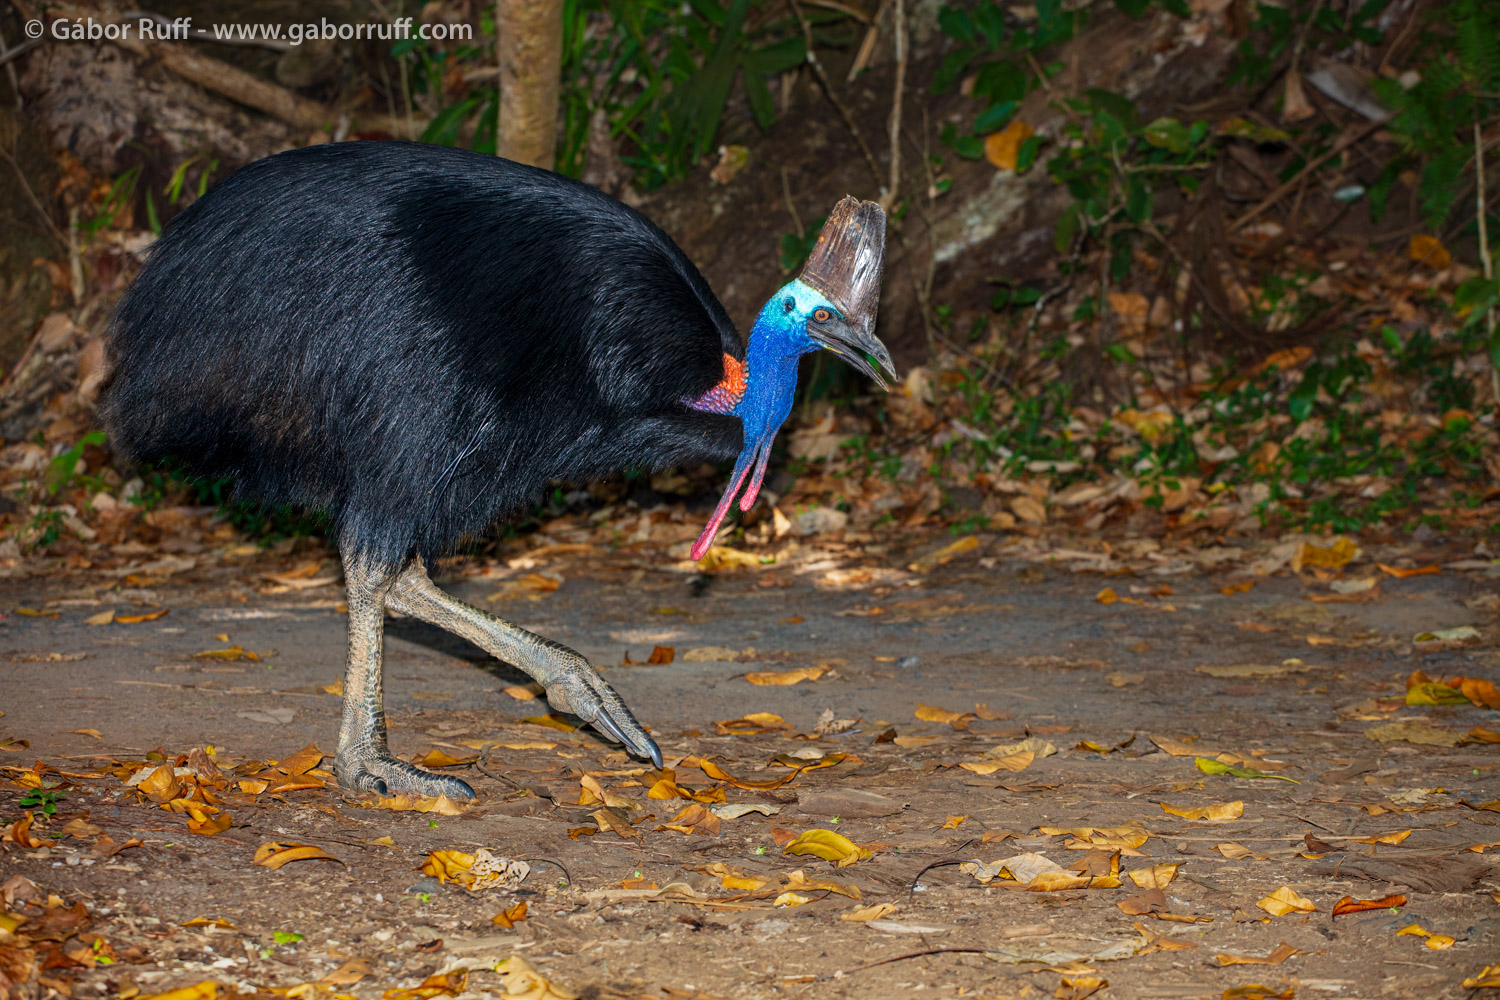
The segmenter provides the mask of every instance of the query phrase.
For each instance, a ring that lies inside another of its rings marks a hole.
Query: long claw
[[[627,728],[615,720],[607,709],[602,709],[589,724],[610,739],[624,745],[629,752],[636,756],[650,759],[657,768],[662,768],[663,759],[660,749],[656,743],[633,718],[629,718],[630,727],[637,731],[627,734]]]

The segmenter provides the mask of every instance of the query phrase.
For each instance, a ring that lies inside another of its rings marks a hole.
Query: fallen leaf
[[[1228,775],[1236,777],[1250,779],[1261,778],[1283,780],[1295,784],[1301,784],[1295,779],[1280,775],[1267,774],[1255,768],[1232,765],[1219,760],[1202,757],[1196,757],[1195,764],[1196,768],[1205,773],[1217,775]]]
[[[827,672],[828,667],[814,666],[812,667],[803,667],[781,672],[760,671],[745,673],[744,679],[753,684],[763,686],[791,686],[805,680],[814,681]]]
[[[720,818],[700,803],[694,802],[683,809],[668,822],[657,828],[659,830],[673,830],[684,834],[701,833],[709,835],[716,835],[720,832],[721,826]]]
[[[1256,905],[1274,916],[1282,916],[1292,913],[1316,912],[1317,908],[1312,901],[1300,895],[1288,886],[1283,886],[1258,901]]]
[[[1035,754],[1029,751],[1025,751],[996,759],[976,762],[961,762],[959,767],[981,775],[987,775],[999,770],[1014,772],[1023,770],[1035,760]]]
[[[949,724],[955,729],[964,729],[968,721],[974,717],[972,713],[961,713],[919,703],[914,713],[915,717],[921,720]]]
[[[1255,852],[1244,846],[1236,843],[1223,843],[1215,847],[1226,859],[1235,860],[1251,859],[1258,860],[1267,860],[1269,856],[1261,853]]]
[[[1468,625],[1421,632],[1413,637],[1413,642],[1418,644],[1431,643],[1459,643],[1475,639],[1481,638],[1481,633],[1474,627]]]
[[[1226,954],[1218,954],[1215,957],[1220,967],[1235,965],[1280,965],[1289,958],[1302,952],[1283,941],[1271,953],[1263,957],[1259,956],[1241,956]]]
[[[753,891],[759,890],[767,884],[766,880],[750,876],[738,869],[730,867],[722,862],[716,862],[703,869],[706,873],[718,877],[723,888],[732,890]]]
[[[115,620],[115,611],[112,609],[90,616],[84,620],[84,624],[90,626],[102,626],[110,624]]]
[[[1392,577],[1399,579],[1404,579],[1419,576],[1440,574],[1442,568],[1435,563],[1413,568],[1406,568],[1396,567],[1376,562],[1378,569]]]
[[[1420,745],[1454,746],[1464,740],[1465,734],[1459,731],[1440,727],[1424,720],[1406,720],[1377,726],[1365,731],[1364,736],[1372,741],[1383,742],[1403,741]]]
[[[485,848],[472,853],[455,850],[439,850],[430,852],[420,869],[423,874],[436,878],[442,883],[451,882],[471,892],[493,889],[508,891],[518,887],[529,875],[531,868],[527,862],[494,854]]]
[[[1149,868],[1129,871],[1127,875],[1136,886],[1144,889],[1163,888],[1174,880],[1180,867],[1180,863],[1154,865]]]
[[[1313,671],[1317,667],[1304,663],[1299,659],[1288,659],[1279,664],[1207,665],[1197,667],[1195,672],[1222,679],[1245,679],[1275,676]]]
[[[1142,684],[1147,676],[1143,673],[1116,671],[1104,676],[1114,687]]]
[[[861,890],[855,885],[831,879],[809,878],[804,869],[797,869],[787,875],[786,889],[792,891],[815,891],[830,892],[846,896],[858,902],[862,899]]]
[[[512,955],[501,962],[496,968],[502,975],[503,996],[511,1000],[577,1000],[578,994],[558,986],[541,976],[520,956]]]
[[[533,700],[543,693],[541,686],[536,684],[512,685],[502,688],[503,693],[518,701],[526,701]]]
[[[223,649],[207,650],[192,654],[192,658],[228,661],[248,660],[254,662],[259,662],[261,658],[259,654],[245,649],[239,645],[235,645]]]
[[[1305,568],[1314,568],[1334,570],[1340,569],[1355,559],[1361,551],[1358,545],[1345,536],[1339,536],[1326,546],[1322,546],[1309,542],[1304,542],[1293,559],[1292,570],[1298,572]]]
[[[985,752],[984,757],[988,759],[1003,759],[1023,753],[1031,753],[1034,758],[1043,758],[1056,754],[1059,750],[1053,743],[1040,737],[1033,736],[1016,743],[998,745],[990,748]]]
[[[1164,752],[1172,756],[1197,756],[1204,752],[1203,748],[1196,747],[1169,737],[1152,734],[1148,734],[1148,739],[1156,746]]]
[[[154,611],[139,614],[125,615],[116,615],[115,622],[122,624],[133,624],[157,620],[167,615],[170,609],[166,608],[161,608]]]
[[[388,989],[382,993],[383,1000],[429,1000],[441,996],[451,996],[456,997],[464,993],[467,987],[468,969],[460,968],[450,972],[436,974],[428,977],[417,987]]]
[[[775,897],[773,903],[773,907],[793,907],[803,905],[813,901],[812,897],[793,892],[784,892]]]
[[[1348,896],[1343,897],[1332,909],[1332,916],[1336,917],[1342,915],[1380,909],[1391,909],[1407,905],[1407,897],[1403,894],[1393,894],[1374,900],[1358,900]]]
[[[1259,984],[1248,984],[1243,986],[1226,989],[1221,996],[1221,1000],[1292,1000],[1295,995],[1294,987],[1288,987],[1282,991]]]
[[[955,829],[970,817],[967,815],[949,815],[940,828],[941,830]]]
[[[570,723],[560,715],[555,712],[539,716],[527,717],[520,720],[523,724],[529,724],[547,727],[564,732],[571,732],[576,731],[578,727]]]
[[[1223,820],[1240,818],[1243,814],[1243,801],[1238,800],[1197,807],[1176,807],[1163,802],[1159,805],[1165,813],[1192,820]]]
[[[96,739],[102,739],[102,734],[99,730],[90,728],[69,730],[68,733],[89,736]]]
[[[862,922],[884,918],[897,910],[896,905],[888,901],[876,904],[860,907],[842,914],[839,920],[848,921],[857,921]]]
[[[233,924],[221,918],[207,918],[199,917],[183,922],[178,926],[187,927],[213,927],[217,929],[225,929],[232,930],[237,929]]]
[[[518,923],[527,919],[527,902],[523,900],[511,907],[495,915],[492,919],[492,923],[504,929],[512,929]]]
[[[1465,979],[1462,983],[1462,987],[1467,989],[1488,988],[1495,988],[1500,989],[1500,963],[1490,966],[1485,966],[1477,975]]]
[[[218,992],[218,984],[214,981],[204,981],[191,986],[182,987],[157,994],[146,996],[138,996],[136,1000],[217,1000]]]
[[[990,133],[984,140],[985,157],[989,163],[999,169],[1014,171],[1018,166],[1021,146],[1035,133],[1032,127],[1020,119],[1012,120],[1003,130]]]
[[[959,555],[979,548],[980,542],[977,537],[971,535],[960,539],[919,558],[908,566],[909,571],[919,573],[928,573]]]
[[[254,864],[276,870],[291,862],[306,860],[328,860],[343,864],[340,860],[327,853],[323,849],[313,845],[268,841],[258,847],[254,856]]]
[[[420,766],[431,769],[464,766],[472,764],[479,759],[478,755],[462,758],[458,758],[439,749],[433,749],[415,762]]]
[[[319,686],[319,690],[331,695],[342,697],[344,691],[343,678],[338,678],[329,684]]]
[[[840,834],[825,829],[811,829],[799,835],[783,848],[783,854],[798,855],[811,855],[834,863],[836,867],[846,867],[874,856],[873,852],[856,844]]]
[[[1426,946],[1433,950],[1445,950],[1451,947],[1456,943],[1455,939],[1447,935],[1435,934],[1424,929],[1420,924],[1412,923],[1402,928],[1397,932],[1397,936],[1414,936],[1423,938]]]
[[[708,571],[724,569],[757,568],[762,565],[762,559],[757,555],[722,546],[712,545],[698,561],[698,566],[702,569]]]
[[[1428,234],[1416,233],[1409,238],[1408,255],[1410,260],[1436,271],[1448,268],[1452,264],[1451,255],[1439,238]]]

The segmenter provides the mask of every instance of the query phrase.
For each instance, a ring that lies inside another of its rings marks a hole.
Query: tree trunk
[[[499,126],[496,152],[509,159],[549,169],[554,166],[562,41],[562,6],[561,0],[498,0],[496,7],[500,85]]]

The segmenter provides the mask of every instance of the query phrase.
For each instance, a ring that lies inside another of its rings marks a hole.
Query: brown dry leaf
[[[1105,978],[1091,974],[1064,974],[1061,978],[1060,986],[1054,993],[1055,1000],[1084,1000],[1109,985]]]
[[[1255,852],[1238,843],[1224,843],[1217,845],[1216,849],[1226,858],[1230,860],[1242,860],[1248,858],[1256,860],[1268,860],[1269,856]]]
[[[465,992],[467,985],[468,971],[465,967],[449,972],[430,976],[417,987],[388,989],[382,993],[383,1000],[429,1000],[441,996],[459,996]]]
[[[503,974],[502,987],[504,997],[508,1000],[576,1000],[578,994],[570,990],[560,987],[541,976],[522,957],[513,955],[503,961],[496,969]]]
[[[606,806],[590,814],[601,831],[610,830],[623,838],[630,839],[641,839],[640,832],[635,829],[629,819],[628,815],[616,809]]]
[[[314,845],[268,841],[258,847],[254,856],[254,864],[276,870],[291,862],[306,860],[328,860],[343,864],[341,860],[334,857]]]
[[[696,764],[704,773],[717,780],[723,781],[735,787],[757,790],[769,790],[777,788],[792,780],[799,774],[801,770],[794,769],[784,776],[766,781],[745,781],[734,777],[714,762],[697,758],[686,758],[682,764],[689,766]]]
[[[228,830],[233,823],[230,814],[222,812],[215,816],[206,815],[199,809],[190,809],[187,824],[189,832],[200,835],[213,836]],[[299,860],[293,858],[287,860]]]
[[[1475,743],[1500,744],[1500,731],[1479,727],[1475,727],[1469,731],[1466,737],[1467,742]]]
[[[260,662],[261,658],[259,654],[245,649],[239,645],[234,645],[223,649],[207,650],[192,654],[192,658],[231,661],[245,660],[255,662]]]
[[[1271,953],[1264,957],[1256,956],[1241,956],[1226,954],[1217,954],[1215,957],[1220,967],[1235,965],[1279,965],[1289,958],[1302,952],[1298,949],[1284,942],[1276,947]]]
[[[357,957],[352,957],[344,961],[341,965],[318,980],[316,984],[326,987],[337,987],[354,985],[373,973],[368,959]]]
[[[221,918],[209,918],[197,917],[182,923],[178,926],[187,927],[213,927],[217,929],[225,929],[232,930],[237,929],[233,924],[228,921]]]
[[[115,611],[112,609],[90,616],[84,620],[84,624],[90,626],[102,626],[110,624],[115,620]]]
[[[855,885],[830,879],[809,878],[804,869],[797,869],[787,875],[786,890],[799,892],[810,891],[832,892],[846,896],[858,902],[862,899],[861,890]]]
[[[344,691],[343,678],[338,678],[329,684],[319,686],[319,690],[331,695],[342,697]]]
[[[530,601],[540,601],[548,594],[559,589],[563,581],[560,576],[529,572],[515,579],[503,582],[500,590],[487,596],[485,600],[489,602],[498,602],[522,599]]]
[[[1375,566],[1383,572],[1397,579],[1404,579],[1419,576],[1441,574],[1441,567],[1435,563],[1413,568],[1397,567],[1377,562]]]
[[[523,900],[511,907],[495,915],[492,919],[492,923],[504,929],[512,929],[518,923],[527,919],[527,903]]]
[[[465,766],[472,764],[479,759],[478,755],[462,758],[458,758],[440,749],[432,749],[425,755],[414,762],[420,766],[432,769]]]
[[[1149,868],[1133,870],[1126,874],[1137,887],[1145,889],[1162,888],[1169,884],[1174,880],[1181,865],[1177,863],[1155,865]]]
[[[533,700],[543,693],[544,689],[538,683],[523,685],[512,685],[502,688],[503,693],[518,701],[526,701]]]
[[[895,912],[897,908],[895,904],[888,902],[884,902],[856,908],[840,915],[840,921],[855,921],[864,922],[883,918]]]
[[[27,812],[23,818],[17,820],[10,824],[0,836],[0,842],[8,842],[15,843],[24,848],[33,849],[43,846],[46,842],[36,837],[29,832],[34,818],[32,812]]]
[[[531,868],[526,862],[497,855],[485,849],[480,849],[474,853],[452,850],[431,851],[419,870],[443,883],[451,882],[471,892],[489,889],[510,890],[520,885],[529,875]]]
[[[1397,908],[1406,905],[1407,897],[1403,894],[1394,894],[1373,900],[1358,900],[1348,896],[1343,897],[1333,908],[1332,917],[1371,910]]]
[[[657,828],[659,830],[672,830],[686,834],[701,833],[709,835],[717,835],[722,827],[720,819],[700,803],[694,802],[683,809],[668,822]]]
[[[890,741],[895,745],[906,749],[921,747],[937,741],[938,737],[934,736],[899,736]]]
[[[610,808],[622,810],[628,813],[636,807],[636,803],[629,797],[604,789],[598,780],[592,776],[585,774],[580,779],[580,793],[577,805],[584,806],[604,805]]]
[[[1282,916],[1292,913],[1305,913],[1316,912],[1317,908],[1312,901],[1300,895],[1288,886],[1283,886],[1258,901],[1256,905],[1274,916]]]
[[[1379,742],[1403,741],[1419,745],[1454,746],[1465,740],[1465,734],[1459,731],[1437,726],[1423,719],[1417,719],[1390,723],[1373,727],[1364,733],[1365,738]]]
[[[1017,518],[1029,524],[1045,524],[1047,520],[1047,513],[1045,505],[1039,500],[1027,494],[1021,494],[1011,499],[1009,506]]]
[[[1146,678],[1146,674],[1137,672],[1115,671],[1104,676],[1113,687],[1120,687],[1139,684],[1143,683]]]
[[[996,168],[1013,171],[1017,169],[1020,150],[1025,141],[1035,133],[1032,127],[1023,121],[1016,119],[1011,122],[1002,130],[989,134],[984,141],[985,158]]]
[[[103,828],[91,823],[79,816],[71,819],[62,827],[61,832],[65,835],[80,839],[87,839],[98,836],[104,832]]]
[[[1291,1000],[1295,995],[1295,987],[1288,986],[1282,991],[1260,984],[1249,984],[1228,989],[1221,995],[1221,1000]]]
[[[997,759],[974,762],[961,762],[959,767],[981,775],[987,775],[999,770],[1015,772],[1023,770],[1035,760],[1035,754],[1030,751],[1025,751]]]
[[[789,730],[793,728],[781,716],[767,712],[755,712],[733,720],[716,721],[713,724],[718,735],[755,735],[782,730]]]
[[[89,736],[96,739],[102,739],[102,734],[99,730],[91,728],[86,728],[67,731],[71,734],[75,734]]]
[[[811,667],[802,667],[783,672],[760,671],[745,673],[744,679],[753,684],[761,686],[791,686],[805,680],[815,681],[827,672],[828,668],[824,666],[815,666]]]
[[[1197,943],[1183,939],[1154,934],[1142,924],[1137,922],[1132,925],[1134,929],[1146,939],[1147,945],[1138,954],[1143,955],[1162,951],[1191,950],[1197,948]]]
[[[1196,747],[1169,737],[1152,734],[1147,734],[1150,741],[1160,749],[1172,756],[1198,756],[1209,751],[1204,748]]]
[[[1427,234],[1412,234],[1409,240],[1408,255],[1412,261],[1435,270],[1443,270],[1449,267],[1452,261],[1449,251],[1437,237]]]
[[[1223,820],[1240,818],[1243,814],[1243,802],[1238,800],[1197,807],[1178,807],[1160,802],[1161,809],[1168,814],[1195,820]]]

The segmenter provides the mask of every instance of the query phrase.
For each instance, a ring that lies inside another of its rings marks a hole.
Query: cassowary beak
[[[823,294],[840,313],[820,322],[815,316],[807,323],[807,333],[817,344],[831,351],[888,390],[889,386],[879,369],[883,369],[894,381],[896,374],[889,351],[874,334],[883,267],[886,223],[884,212],[877,203],[857,200],[850,195],[839,202],[828,218],[800,276],[800,282]]]

